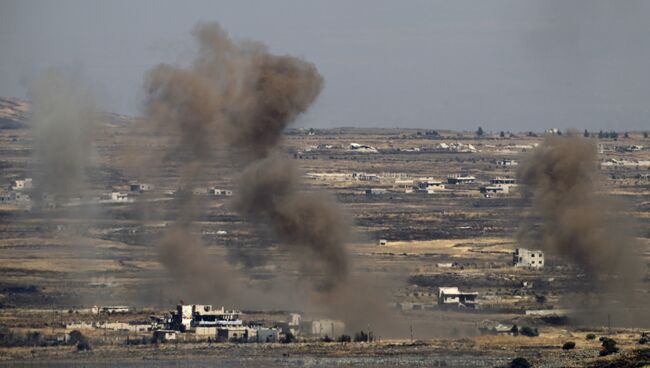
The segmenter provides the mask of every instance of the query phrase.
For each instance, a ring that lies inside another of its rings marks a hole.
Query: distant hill
[[[28,127],[28,113],[31,103],[28,101],[11,97],[4,97],[0,96],[0,129],[22,129]],[[131,124],[138,118],[134,117],[112,113],[104,113],[103,118],[104,124],[108,126],[116,126],[123,127]]]

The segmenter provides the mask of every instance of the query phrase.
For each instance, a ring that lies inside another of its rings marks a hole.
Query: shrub
[[[92,348],[89,342],[85,339],[82,341],[78,342],[77,346],[77,350],[80,351],[88,351],[92,350]]]
[[[650,343],[650,335],[646,334],[647,333],[642,333],[640,339],[639,338],[638,343],[643,345],[644,344]]]
[[[530,337],[535,337],[539,335],[537,328],[532,328],[528,326],[525,326],[519,329],[519,333],[522,335]]]
[[[339,339],[338,337],[337,341],[342,343],[347,342],[351,342],[351,337],[348,335],[342,334],[344,335],[339,336]]]
[[[566,350],[570,350],[574,349],[576,345],[575,342],[571,341],[570,341],[563,343],[562,349]]]
[[[594,340],[596,337],[596,335],[592,333],[590,333],[586,335],[586,340]]]
[[[321,339],[322,342],[324,342],[328,343],[333,342],[333,339],[326,335],[326,336]]]
[[[615,345],[617,344],[615,340],[607,337],[601,337],[600,340],[602,345],[602,349],[600,351],[600,356],[604,356],[609,355],[615,353],[619,351],[618,347]]]
[[[514,358],[508,367],[511,368],[531,368],[532,366],[526,359],[521,357]]]
[[[86,340],[86,337],[78,330],[74,330],[69,333],[68,344],[73,345],[74,345],[82,341]]]

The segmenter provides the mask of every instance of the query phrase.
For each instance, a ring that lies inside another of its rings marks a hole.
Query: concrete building
[[[488,186],[481,186],[479,189],[480,193],[487,194],[493,194],[502,193],[506,194],[509,192],[509,188],[507,187],[500,186],[496,185],[490,185]]]
[[[513,254],[513,266],[518,267],[543,268],[545,262],[544,257],[544,253],[540,250],[530,250],[522,248],[517,248]]]
[[[513,159],[503,158],[504,159],[497,160],[496,163],[497,166],[504,167],[517,166],[518,164],[518,162],[517,161]]]
[[[198,327],[212,327],[216,328],[225,327],[239,327],[243,324],[240,318],[240,312],[235,310],[227,310],[222,307],[218,309],[213,309],[211,305],[200,305],[196,304],[192,305],[179,304],[176,311],[172,312],[170,323],[170,329],[181,331],[189,331]]]
[[[369,196],[374,195],[382,195],[387,193],[387,190],[383,188],[369,188],[371,189],[366,189],[365,194]]]
[[[176,337],[177,331],[171,330],[158,330],[154,331],[153,336],[155,341],[164,342],[169,341],[176,340]]]
[[[394,185],[395,188],[399,191],[406,193],[412,193],[414,188],[414,181],[412,180],[395,180]]]
[[[151,184],[141,183],[132,183],[134,184],[130,184],[130,190],[131,192],[140,193],[153,190],[154,188],[155,187]]]
[[[476,308],[476,300],[478,296],[478,292],[464,292],[460,291],[458,287],[440,287],[438,293],[438,304],[442,306],[454,306],[460,308]]]
[[[221,341],[239,341],[243,342],[256,341],[257,339],[256,329],[245,326],[224,326],[217,328],[217,339]]]
[[[15,180],[11,188],[13,190],[18,190],[31,189],[33,185],[32,178],[27,178],[23,179]]]
[[[112,192],[110,195],[110,200],[114,202],[129,202],[130,200],[128,197],[128,193],[116,192]]]
[[[131,309],[127,306],[101,306],[99,307],[95,306],[91,308],[91,311],[95,314],[103,313],[108,314],[128,313]]]
[[[432,178],[421,178],[416,181],[416,191],[431,194],[435,193],[437,191],[444,190],[445,186],[442,181],[436,180]]]
[[[449,175],[447,179],[448,184],[454,185],[463,184],[469,184],[473,183],[477,180],[474,176],[466,175]]]
[[[353,172],[352,174],[352,178],[359,181],[380,181],[380,177],[378,175],[374,174],[370,174],[362,172]]]
[[[255,328],[256,332],[256,342],[263,343],[275,343],[279,342],[280,338],[280,330],[276,328],[258,327]]]
[[[232,190],[225,189],[219,188],[214,187],[209,190],[209,194],[213,195],[214,196],[225,197],[229,197],[233,195],[233,194]]]
[[[312,336],[323,337],[328,337],[333,338],[340,335],[344,333],[345,328],[345,324],[341,321],[326,319],[321,320],[315,320],[311,322],[310,329],[310,333]]]

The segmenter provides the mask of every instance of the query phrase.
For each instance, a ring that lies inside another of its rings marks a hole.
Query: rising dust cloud
[[[331,197],[325,194],[306,191],[301,185],[299,171],[281,147],[283,131],[316,100],[323,86],[323,79],[313,64],[295,57],[272,55],[262,43],[250,41],[235,41],[217,24],[197,24],[193,34],[198,46],[198,55],[190,67],[184,68],[163,64],[148,71],[145,80],[145,115],[158,131],[172,137],[171,153],[186,158],[181,179],[184,190],[191,190],[205,169],[212,164],[216,147],[225,147],[242,172],[236,186],[234,208],[248,219],[266,224],[280,241],[281,247],[299,266],[304,278],[310,281],[316,299],[337,309],[338,295],[355,295],[348,289],[357,282],[350,282],[350,263],[346,245],[350,231],[348,220]],[[199,238],[190,236],[191,221],[201,210],[186,200],[179,208],[176,222],[164,237],[160,246],[162,263],[175,275],[180,275],[190,284],[203,290],[222,300],[246,300],[245,290],[230,287],[234,268],[221,259],[210,258]],[[367,292],[359,292],[350,299],[362,298]],[[189,252],[192,256],[181,256]],[[361,318],[359,314],[350,318]]]
[[[549,136],[530,155],[518,172],[519,181],[525,185],[524,196],[532,202],[532,218],[525,222],[518,235],[519,243],[532,247],[539,247],[554,254],[558,254],[581,268],[587,275],[595,289],[600,292],[614,292],[623,304],[628,304],[636,286],[643,276],[637,243],[632,227],[619,215],[620,206],[610,198],[599,192],[601,181],[595,144],[587,139],[575,136],[563,137]],[[531,223],[537,221],[540,225],[538,230]]]

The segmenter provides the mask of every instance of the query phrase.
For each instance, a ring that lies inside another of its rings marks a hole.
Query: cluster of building
[[[255,323],[244,323],[241,317],[241,312],[237,310],[227,310],[223,307],[214,309],[211,305],[187,304],[179,304],[176,310],[171,312],[168,318],[163,321],[159,328],[153,331],[154,339],[158,341],[174,340],[180,337],[194,339],[204,339],[214,341],[225,341],[271,343],[277,342],[289,334],[296,336],[302,335],[308,337],[328,337],[333,338],[343,334],[345,327],[344,322],[326,319],[321,319],[309,321],[303,321],[300,314],[292,313],[288,321],[275,322],[271,327]]]
[[[465,291],[461,290],[457,287],[447,286],[438,287],[437,298],[437,304],[438,308],[447,308],[476,309],[478,306],[478,302],[479,293],[474,291]],[[540,269],[544,267],[544,252],[540,250],[530,250],[522,248],[518,248],[513,252],[512,267],[521,268]],[[401,310],[431,310],[436,308],[434,304],[430,304],[403,302],[396,305]],[[454,263],[442,263],[437,266],[444,268],[449,268],[454,267]],[[378,241],[380,245],[386,245],[386,240],[382,239]],[[523,282],[522,287],[528,287],[527,283]]]
[[[475,146],[471,144],[466,144],[459,142],[453,142],[448,144],[443,142],[437,145],[437,149],[440,151],[459,153],[473,153],[478,151]]]

